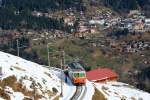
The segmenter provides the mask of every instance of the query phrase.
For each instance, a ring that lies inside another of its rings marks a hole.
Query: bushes
[[[53,92],[56,93],[59,91],[55,88],[52,88]]]
[[[0,81],[0,85],[3,89],[6,85],[7,86],[13,87],[12,86],[17,80],[15,76],[10,76]]]
[[[85,68],[84,66],[85,71],[90,71],[91,69],[91,67],[90,66],[86,66]]]

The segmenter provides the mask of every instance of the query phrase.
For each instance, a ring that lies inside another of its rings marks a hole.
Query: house
[[[87,77],[87,78],[89,81],[98,82],[98,83],[101,82],[112,81],[116,81],[118,77],[118,76],[115,72],[108,68],[98,68],[100,69],[95,69],[90,71],[86,73]]]
[[[150,26],[150,18],[146,18],[148,19],[145,19],[145,23],[149,24]]]
[[[145,25],[150,27],[150,19],[145,19]]]
[[[90,25],[94,25],[92,24],[96,25],[97,24],[104,25],[105,21],[104,19],[100,20],[90,20],[89,23]]]
[[[144,28],[144,23],[140,21],[136,21],[133,26],[133,29],[136,30],[143,30]]]
[[[137,17],[141,15],[141,12],[138,10],[130,10],[129,14],[127,15],[130,16]]]
[[[43,13],[42,12],[34,11],[33,10],[32,15],[38,17],[43,16]]]

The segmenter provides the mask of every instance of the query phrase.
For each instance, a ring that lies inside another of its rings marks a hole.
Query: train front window
[[[79,77],[79,73],[74,73],[74,77]]]
[[[77,77],[75,78],[80,77],[85,77],[85,74],[83,73],[74,73],[74,77]]]
[[[79,73],[79,77],[85,77],[85,74],[83,73]]]

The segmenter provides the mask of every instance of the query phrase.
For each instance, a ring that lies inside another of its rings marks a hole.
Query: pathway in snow
[[[63,97],[60,97],[60,100],[70,100],[70,99],[74,94],[76,90],[76,86],[74,86],[69,78],[67,78],[67,83],[64,83],[63,90]]]

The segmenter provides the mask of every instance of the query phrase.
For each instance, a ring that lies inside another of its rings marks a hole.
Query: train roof
[[[69,68],[75,71],[75,70],[80,71],[84,71],[84,69],[82,65],[80,63],[76,62],[71,62],[73,63],[69,63],[68,66]]]

